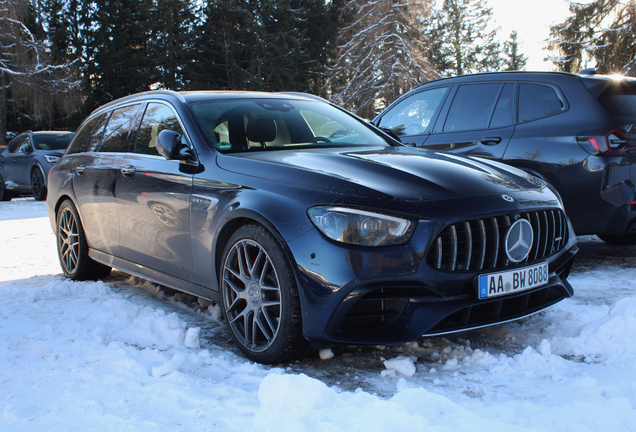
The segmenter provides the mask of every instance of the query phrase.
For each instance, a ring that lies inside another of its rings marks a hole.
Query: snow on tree
[[[444,0],[442,8],[436,11],[434,16],[429,25],[427,32],[433,43],[431,47],[431,55],[437,66],[440,73],[445,76],[461,75],[470,73],[501,70],[500,44],[496,40],[497,28],[492,28],[490,21],[493,15],[492,8],[487,7],[485,0]]]
[[[434,0],[422,0],[415,2],[408,0],[350,0],[344,9],[344,15],[349,14],[350,19],[343,19],[344,24],[340,30],[336,60],[330,70],[327,86],[331,91],[332,100],[362,117],[373,118],[378,111],[417,85],[439,76],[428,56],[427,44],[428,40],[421,29],[421,22],[429,16]]]
[[[78,107],[80,99],[80,84],[72,63],[52,64],[49,59],[49,55],[45,45],[37,39],[26,24],[32,10],[28,0],[0,0],[0,144],[5,144],[8,105],[36,118],[44,118],[51,119],[56,109],[69,114]]]
[[[517,31],[512,31],[508,40],[504,42],[504,54],[505,56],[503,60],[504,68],[503,70],[512,71],[524,70],[526,65],[527,59],[523,54],[519,52],[521,45],[518,39]]]
[[[572,2],[569,7],[571,14],[564,22],[551,26],[547,49],[554,53],[547,57],[555,65],[558,70],[569,72],[576,72],[589,66],[595,66],[599,73],[617,73],[621,72],[632,76],[636,75],[636,2],[632,0],[596,0],[589,3],[578,3]]]

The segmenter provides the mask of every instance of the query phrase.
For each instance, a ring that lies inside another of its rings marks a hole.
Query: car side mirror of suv
[[[27,144],[25,144],[20,147],[19,151],[27,155],[31,153],[31,147]]]
[[[159,154],[169,160],[177,160],[190,161],[194,160],[191,149],[186,145],[183,144],[181,134],[171,130],[165,129],[159,133],[156,139],[156,148]]]

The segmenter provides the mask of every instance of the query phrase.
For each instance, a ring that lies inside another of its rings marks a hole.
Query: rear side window
[[[67,152],[69,154],[85,152],[92,136],[93,132],[100,121],[104,116],[104,114],[92,118],[87,121],[83,125],[76,134]]]
[[[157,103],[150,103],[147,108],[143,117],[137,137],[134,152],[143,154],[158,155],[156,147],[156,139],[160,131],[167,129],[177,132],[183,136],[183,132],[178,120],[172,109],[165,105]]]
[[[602,106],[612,114],[620,118],[629,118],[631,123],[633,123],[633,119],[636,119],[636,87],[619,81],[616,86],[613,86],[605,90],[598,99]]]
[[[114,110],[106,127],[101,145],[99,149],[100,152],[128,152],[128,137],[140,106],[140,104],[119,108]]]
[[[429,126],[435,112],[447,91],[448,87],[441,87],[417,93],[407,98],[402,101],[381,118],[378,126],[391,128],[398,136],[410,136],[424,134]]]
[[[484,129],[488,128],[492,114],[498,99],[502,86],[499,82],[490,84],[463,85],[459,87],[451,105],[443,130],[445,132],[455,132],[460,131]]]
[[[560,113],[566,107],[554,88],[545,85],[521,83],[519,93],[519,122],[527,122]]]
[[[80,129],[72,143],[67,153],[71,154],[84,152],[95,151],[101,142],[103,134],[104,128],[110,116],[110,113],[106,114],[102,114],[93,118],[88,120]]]
[[[489,127],[492,128],[502,127],[512,125],[514,121],[514,105],[513,84],[509,83],[504,85],[491,119]]]

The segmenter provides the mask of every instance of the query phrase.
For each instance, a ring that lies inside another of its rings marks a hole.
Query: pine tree
[[[70,63],[53,64],[50,60],[45,44],[35,37],[36,32],[29,28],[37,27],[34,18],[34,11],[28,0],[0,0],[0,144],[4,144],[7,127],[7,115],[9,107],[13,107],[20,111],[29,113],[33,117],[32,122],[41,117],[50,123],[56,110],[66,113],[72,112],[79,106],[80,96],[80,84],[75,70]]]
[[[151,84],[156,81],[155,64],[156,60],[151,60],[149,45],[151,38],[151,22],[152,0],[95,0],[94,7],[87,16],[89,22],[86,27],[87,41],[85,62],[85,75],[90,93],[87,103],[95,107],[123,96],[149,89]]]
[[[335,63],[331,69],[328,84],[332,92],[332,100],[363,117],[372,118],[384,107],[415,86],[438,76],[427,54],[427,39],[421,29],[420,22],[428,17],[433,4],[433,0],[423,0],[417,3],[404,0],[351,0],[344,9],[343,16],[351,20],[343,25],[340,31],[338,51]]]
[[[569,72],[577,72],[590,64],[595,65],[597,72],[606,74],[622,72],[636,76],[636,2],[632,0],[596,0],[587,4],[573,3],[569,4],[571,15],[562,23],[552,26],[547,49],[557,53],[548,56],[558,70]]]
[[[322,87],[327,54],[335,38],[335,29],[333,25],[333,11],[342,0],[333,1],[328,4],[321,0],[214,0],[208,2],[203,12],[204,18],[202,24],[197,28],[196,47],[197,60],[188,73],[191,86],[220,89],[282,91],[317,91]]]
[[[444,0],[442,8],[437,10],[427,29],[429,37],[433,42],[430,49],[431,55],[441,74],[445,76],[460,75],[470,73],[499,70],[501,66],[500,46],[496,39],[497,29],[490,29],[490,21],[492,17],[492,8],[487,7],[485,0]]]
[[[519,52],[520,44],[518,40],[518,36],[516,31],[512,31],[509,40],[504,42],[504,51],[505,57],[503,61],[504,66],[504,70],[509,71],[513,71],[524,70],[526,65],[527,59],[523,54]]]
[[[149,34],[148,48],[146,54],[147,61],[151,61],[155,68],[154,76],[156,80],[152,87],[179,90],[188,88],[188,74],[187,69],[194,60],[194,54],[196,50],[194,38],[197,16],[201,7],[191,0],[155,0],[153,8],[150,13],[150,18],[152,25],[148,28]]]

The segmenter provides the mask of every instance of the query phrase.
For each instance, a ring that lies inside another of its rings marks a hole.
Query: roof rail
[[[581,70],[576,74],[580,75],[587,75],[585,76],[597,75],[597,72],[595,68],[588,68]]]

